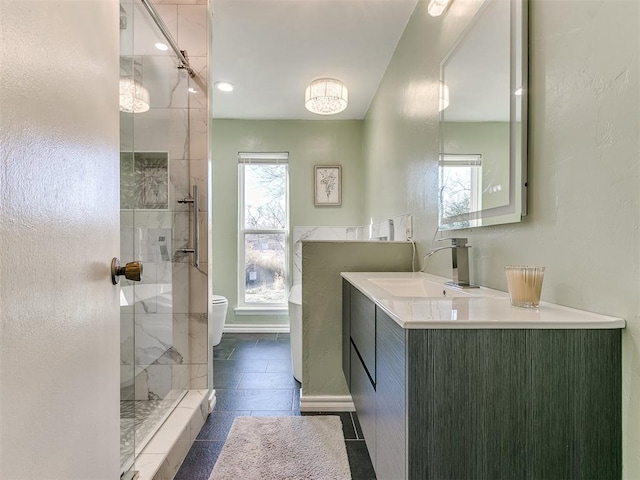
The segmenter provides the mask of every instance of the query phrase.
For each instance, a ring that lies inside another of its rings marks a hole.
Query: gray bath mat
[[[346,480],[351,479],[350,471],[340,418],[336,416],[303,416],[299,417],[239,417],[235,419],[225,444],[212,472],[210,480],[300,480],[304,479],[325,480]]]

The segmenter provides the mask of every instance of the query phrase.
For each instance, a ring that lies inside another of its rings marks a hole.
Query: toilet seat
[[[216,295],[212,295],[212,304],[219,304],[228,302],[228,301],[224,296]]]

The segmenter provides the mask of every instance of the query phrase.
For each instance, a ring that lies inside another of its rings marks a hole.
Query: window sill
[[[262,315],[289,315],[288,307],[284,306],[274,307],[254,307],[243,306],[234,308],[234,311],[237,316]]]

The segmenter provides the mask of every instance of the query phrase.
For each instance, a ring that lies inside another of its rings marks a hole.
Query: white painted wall
[[[454,234],[470,238],[473,282],[506,291],[503,266],[510,263],[547,265],[542,295],[543,299],[581,309],[623,317],[628,322],[623,338],[623,476],[630,480],[640,477],[640,298],[640,87],[639,69],[640,53],[640,3],[634,0],[530,0],[530,114],[529,215],[522,223],[460,231]],[[414,214],[414,229],[421,255],[430,247],[437,223],[438,85],[439,63],[481,2],[477,0],[456,0],[444,17],[432,18],[426,14],[426,2],[421,0],[399,44],[365,123],[366,211],[375,221],[403,211]],[[450,275],[450,257],[434,255],[427,270],[443,276]]]
[[[0,479],[114,480],[119,474],[119,312],[118,289],[110,284],[109,261],[119,251],[118,47],[118,2],[114,0],[20,1],[1,0],[0,9],[0,213]]]

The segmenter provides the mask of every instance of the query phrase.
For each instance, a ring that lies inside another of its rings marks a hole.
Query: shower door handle
[[[194,248],[193,257],[193,266],[198,268],[199,264],[199,238],[200,234],[199,232],[198,209],[198,189],[197,185],[193,185],[193,196],[194,200],[193,205],[193,250]]]
[[[113,257],[111,264],[111,278],[113,286],[119,284],[119,277],[124,275],[126,279],[133,281],[141,281],[142,278],[143,268],[142,262],[138,261],[129,262],[125,265],[121,266],[117,257]]]
[[[178,200],[178,203],[193,203],[193,213],[192,234],[193,248],[185,248],[178,250],[183,253],[193,253],[193,260],[192,264],[195,268],[199,266],[199,234],[198,211],[198,189],[197,185],[193,185],[193,192],[192,197]]]

